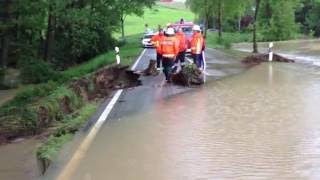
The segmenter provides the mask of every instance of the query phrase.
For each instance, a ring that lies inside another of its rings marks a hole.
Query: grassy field
[[[156,29],[157,29],[158,25],[164,26],[168,23],[170,23],[178,21],[182,18],[183,18],[187,21],[193,21],[195,16],[192,12],[184,9],[174,8],[169,8],[161,5],[157,5],[152,9],[146,9],[145,13],[143,17],[133,16],[128,16],[125,21],[125,35],[128,36],[138,34],[140,34],[144,32],[145,24],[149,24],[149,28]],[[120,33],[117,33],[116,36],[119,37]]]

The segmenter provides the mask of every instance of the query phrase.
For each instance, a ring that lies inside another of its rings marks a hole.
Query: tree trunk
[[[44,58],[46,61],[50,61],[51,60],[51,56],[54,50],[55,31],[56,19],[56,18],[52,13],[52,9],[50,6],[49,11],[48,22],[47,29],[46,42],[45,47],[45,51]]]
[[[254,17],[253,32],[253,53],[258,53],[257,37],[257,21],[260,5],[260,0],[256,0],[255,14]]]
[[[5,69],[7,65],[8,58],[9,46],[10,42],[8,33],[7,35],[6,33],[2,39],[2,44],[1,59],[1,67]]]
[[[219,40],[223,39],[222,38],[222,12],[223,12],[222,8],[222,4],[221,0],[219,0],[218,5],[218,22],[219,30],[218,28],[219,34]]]
[[[9,51],[10,41],[10,31],[7,27],[4,31],[3,36],[1,40],[1,44],[2,48],[1,53],[1,62],[0,66],[3,68],[6,68],[7,64]],[[4,7],[3,20],[3,24],[5,24],[6,25],[9,21],[10,23],[10,10],[11,0],[6,0],[2,3],[4,3]]]
[[[125,40],[125,36],[124,27],[124,18],[122,15],[121,20],[121,30],[122,40]]]
[[[205,0],[205,5],[204,3],[205,7],[205,13],[204,17],[205,15],[204,20],[204,27],[203,34],[204,32],[204,37],[205,39],[207,35],[208,23],[208,19],[209,21],[208,14],[209,14],[208,11],[208,5],[207,0]]]
[[[238,31],[241,32],[241,16],[239,14],[238,21]]]
[[[207,36],[207,32],[209,25],[209,16],[207,13],[205,16],[204,29],[204,38],[208,37]]]

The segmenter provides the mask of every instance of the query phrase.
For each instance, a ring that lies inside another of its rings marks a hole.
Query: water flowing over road
[[[320,68],[298,64],[266,63],[244,71],[243,67],[235,60],[220,52],[213,50],[208,50],[209,75],[213,75],[205,86],[197,89],[179,87],[172,85],[165,85],[162,76],[143,78],[143,86],[125,91],[114,108],[106,124],[105,123],[83,158],[77,164],[68,179],[87,180],[96,179],[129,180],[152,180],[237,179],[320,179],[320,82]],[[67,171],[64,165],[71,153],[77,146],[71,144],[49,170],[45,179],[54,179],[63,171]],[[153,50],[148,50],[138,68],[142,69],[147,65],[143,62],[153,57]],[[81,133],[76,141],[81,141]],[[239,74],[233,77],[229,74]]]
[[[305,63],[313,65],[320,66],[320,39],[311,39],[309,40],[295,40],[289,41],[275,42],[273,50],[277,53],[279,54],[295,60],[299,62]],[[240,43],[235,45],[234,44],[234,49],[240,50],[241,51],[252,52],[252,43]],[[263,53],[268,51],[269,43],[258,43],[259,49],[259,51]]]

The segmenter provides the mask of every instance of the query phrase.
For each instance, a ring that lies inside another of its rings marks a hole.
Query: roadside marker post
[[[206,81],[206,66],[207,66],[206,62],[205,53],[206,52],[202,51],[202,55],[203,65],[203,74],[204,78],[203,76],[204,80],[204,84]]]
[[[121,62],[120,56],[120,52],[119,47],[115,47],[116,56],[116,60],[117,64],[120,64]]]
[[[269,55],[269,62],[272,62],[273,60],[273,53],[272,49],[274,45],[272,41],[270,44],[269,42],[269,53],[268,51]]]

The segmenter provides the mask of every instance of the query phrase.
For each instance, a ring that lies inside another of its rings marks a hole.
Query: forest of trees
[[[191,9],[192,11],[198,15],[198,19],[204,20],[205,32],[205,36],[207,28],[217,28],[219,33],[219,39],[223,37],[223,31],[235,32],[236,31],[253,31],[254,51],[257,52],[257,47],[256,43],[257,39],[257,33],[261,34],[261,39],[265,41],[286,40],[294,38],[297,33],[301,33],[307,35],[320,37],[320,0],[240,0],[187,0],[187,4]]]
[[[66,68],[90,59],[95,56],[111,49],[118,42],[113,38],[112,33],[120,30],[126,15],[131,14],[142,15],[144,7],[151,7],[155,2],[155,0],[0,0],[0,74],[3,74],[4,69],[8,67],[20,68],[22,73],[39,72],[43,72],[43,79],[33,80],[27,83],[39,83],[35,81],[46,81],[46,76],[50,76],[51,69],[56,70],[62,70]]]

